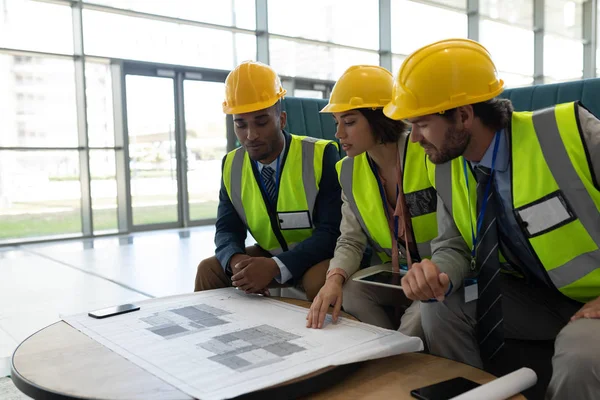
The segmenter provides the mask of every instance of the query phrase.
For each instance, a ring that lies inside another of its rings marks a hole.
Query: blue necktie
[[[273,178],[274,170],[270,166],[266,166],[262,168],[261,175],[267,194],[272,205],[274,205],[276,201],[276,188],[275,183]]]
[[[502,301],[502,295],[499,283],[500,266],[498,248],[498,237],[496,215],[496,191],[493,181],[491,184],[487,206],[479,234],[476,259],[479,270],[478,282],[479,296],[477,307],[478,324],[477,329],[481,356],[484,361],[490,361],[500,350],[504,346]],[[489,168],[479,166],[474,169],[477,181],[477,211],[480,212],[486,187],[491,177]]]

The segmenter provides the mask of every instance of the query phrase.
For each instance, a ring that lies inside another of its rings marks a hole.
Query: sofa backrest
[[[509,89],[505,90],[500,96],[501,97],[510,99],[516,111],[533,111],[557,104],[579,100],[591,112],[596,116],[600,116],[600,77],[582,80],[552,84],[539,85]]]
[[[333,140],[340,143],[335,137],[336,129],[332,115],[328,113],[321,114],[319,111],[327,104],[328,100],[306,98],[286,97],[282,103],[283,109],[287,114],[287,123],[286,130],[291,133],[304,136],[304,135],[324,139]],[[344,154],[341,150],[339,154]]]
[[[561,103],[580,100],[590,112],[600,117],[600,78],[588,79],[562,83],[539,85],[509,89],[505,90],[500,96],[511,100],[516,111],[532,111]],[[331,113],[322,114],[318,112],[327,104],[327,99],[317,99],[288,97],[283,100],[283,108],[287,113],[287,131],[299,135],[305,135],[332,140],[339,142],[335,137],[336,128]],[[340,150],[342,157],[345,153]]]

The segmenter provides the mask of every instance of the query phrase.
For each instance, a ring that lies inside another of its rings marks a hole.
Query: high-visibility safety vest
[[[314,229],[313,214],[322,174],[323,156],[327,145],[335,142],[303,136],[291,135],[289,148],[280,166],[279,186],[276,209],[271,206],[266,194],[262,191],[257,169],[242,146],[228,153],[223,166],[223,180],[228,195],[237,213],[260,247],[275,256],[294,247],[300,242],[310,237]]]
[[[548,278],[564,295],[581,302],[587,302],[600,296],[600,190],[595,184],[591,167],[578,119],[580,104],[571,102],[532,112],[513,112],[512,117],[510,139],[512,182],[513,212],[528,243],[531,251],[538,259]],[[472,248],[471,221],[476,221],[476,191],[471,190],[470,197],[471,211],[463,169],[463,158],[460,157],[437,167],[428,161],[428,169],[431,181],[450,212],[465,242]],[[472,172],[469,177],[469,187],[477,187]]]
[[[366,152],[354,157],[345,157],[336,164],[340,184],[351,208],[368,238],[371,245],[382,262],[387,262],[391,260],[392,250],[392,236],[390,232],[384,201],[381,196],[377,179],[370,163]],[[436,214],[437,199],[435,190],[429,180],[426,168],[425,155],[424,151],[418,143],[412,143],[407,136],[405,148],[403,170],[403,189],[408,209],[411,216],[413,235],[416,243],[420,258],[431,258],[431,240],[437,236],[437,219]]]

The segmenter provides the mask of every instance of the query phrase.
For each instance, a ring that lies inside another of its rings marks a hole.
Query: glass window
[[[109,64],[105,64],[86,62],[85,70],[86,78],[86,97],[89,146],[96,147],[110,147],[114,146],[114,133],[113,114],[112,91],[112,78]]]
[[[270,39],[270,64],[278,74],[294,77],[299,76],[327,80],[337,80],[349,66],[360,64],[379,65],[379,56],[377,52],[362,51],[321,45],[306,44],[284,39]]]
[[[391,4],[392,16],[392,52],[407,55],[421,47],[436,41],[453,37],[461,37],[466,38],[468,34],[468,26],[466,14],[447,10],[439,7],[431,6],[407,0],[392,0]]]
[[[512,25],[517,25],[531,29],[533,28],[533,0],[480,0],[480,12],[482,16],[486,16],[493,19],[510,23]]]
[[[467,4],[467,0],[428,0],[431,2],[455,8],[459,8],[465,10],[466,10]]]
[[[94,233],[106,233],[118,230],[117,203],[117,188],[116,175],[115,150],[90,150],[91,191]]]
[[[69,151],[0,151],[0,240],[81,233],[81,191],[79,177],[79,155],[77,150]]]
[[[137,60],[231,70],[238,59],[254,59],[256,52],[256,41],[254,35],[240,34],[225,31],[119,15],[91,10],[84,10],[84,37],[86,53],[94,55]],[[236,44],[234,48],[234,35]]]
[[[510,88],[533,85],[533,77],[531,76],[523,75],[512,73],[500,71],[499,74],[499,78],[503,80],[505,84],[505,87]]]
[[[494,62],[500,74],[505,73],[514,73],[526,76],[533,76],[534,68],[534,36],[533,31],[519,27],[484,19],[480,22],[480,41],[488,50],[491,54]],[[520,44],[515,47],[515,43]]]
[[[575,39],[582,39],[583,10],[582,1],[560,0],[545,0],[545,10],[544,14],[545,32],[546,34],[550,33]]]
[[[126,9],[148,13],[221,25],[232,26],[248,29],[255,29],[256,18],[255,15],[255,0],[224,0],[220,1],[206,0],[171,0],[167,1],[161,0],[84,0],[96,4],[100,4],[122,9]]]
[[[297,89],[295,89],[293,93],[294,97],[310,98],[317,99],[323,99],[323,92],[319,90]]]
[[[4,55],[0,54],[0,87],[3,88],[0,97],[0,107],[2,114],[0,121],[0,147],[78,147],[78,140],[74,74],[74,66],[73,61],[48,57],[20,56]]]
[[[272,0],[268,2],[269,32],[284,35],[337,43],[352,46],[374,49],[378,49],[379,43],[379,0],[318,0],[292,1]]]
[[[397,75],[402,64],[406,58],[406,56],[400,55],[395,55],[395,53],[392,57],[392,73],[395,77]]]
[[[234,56],[234,61],[231,69],[236,66],[243,61],[250,60],[256,60],[256,35],[237,34],[233,34],[234,48],[235,49]]]
[[[553,81],[561,81],[581,79],[583,75],[583,45],[580,40],[575,40],[562,37],[558,37],[553,35],[544,35],[544,76]]]
[[[187,155],[187,172],[190,220],[216,219],[221,179],[221,168],[222,160],[226,153],[227,140],[226,135],[226,117],[222,109],[222,100],[225,92],[224,83],[184,80],[184,95]]]
[[[1,0],[0,5],[0,47],[59,53],[73,54],[73,45],[71,8],[67,5],[61,5],[24,0]]]

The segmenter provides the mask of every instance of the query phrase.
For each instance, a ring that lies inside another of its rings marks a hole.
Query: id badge
[[[310,219],[310,215],[308,211],[297,211],[295,212],[280,212],[277,214],[280,228],[282,230],[309,229],[313,227]]]
[[[464,293],[465,303],[469,303],[470,302],[478,299],[478,286],[477,279],[471,278],[473,279],[465,279],[464,284]]]

